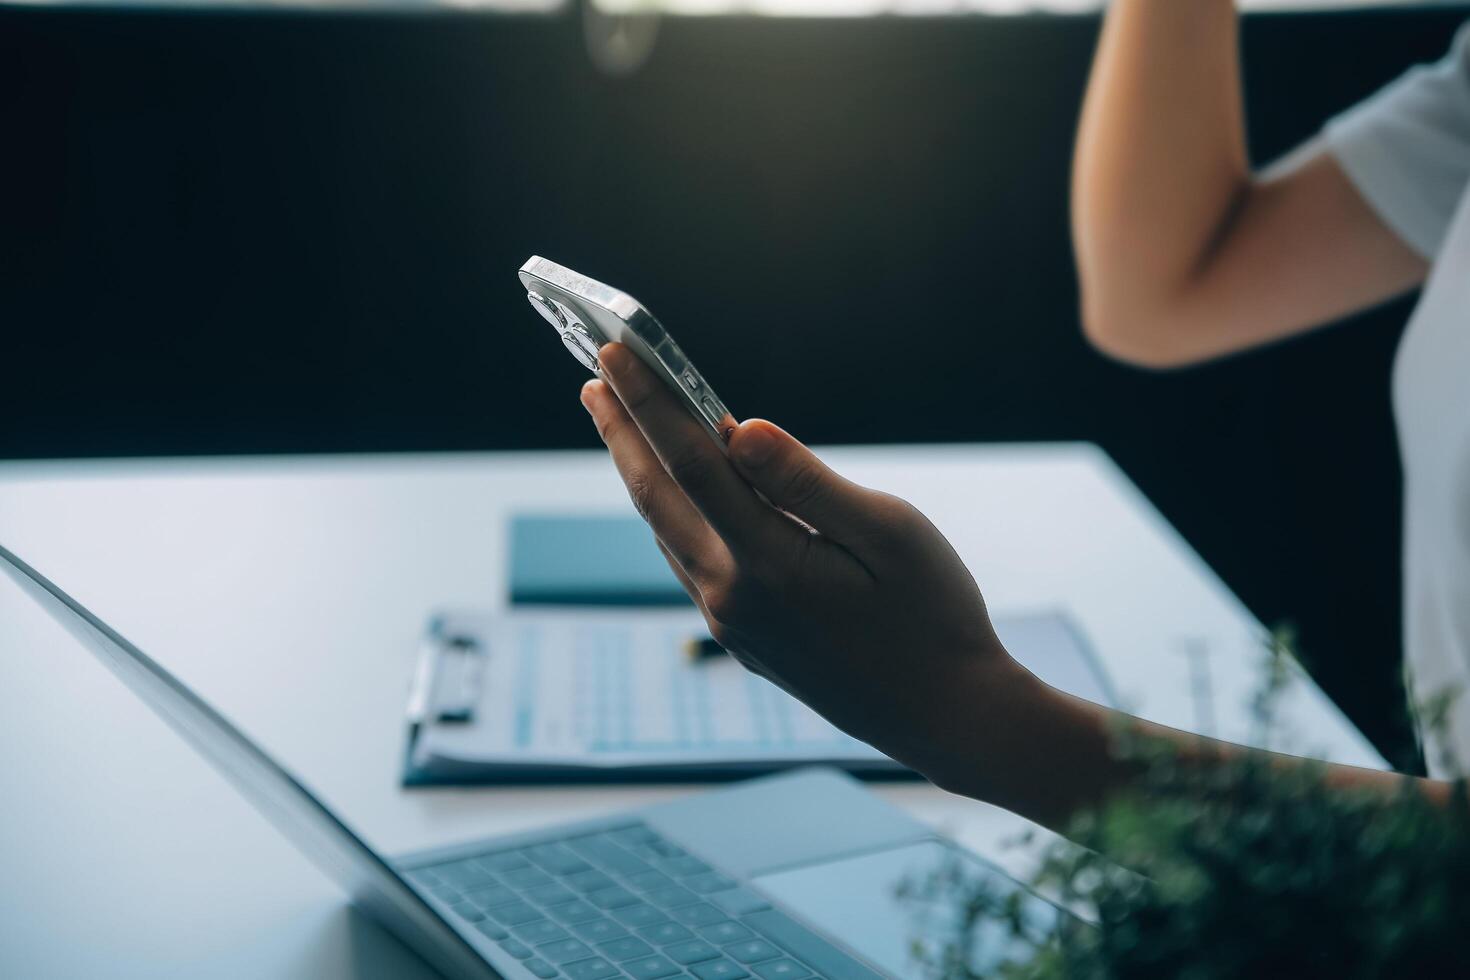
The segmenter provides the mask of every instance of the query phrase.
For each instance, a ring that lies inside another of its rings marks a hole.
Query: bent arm
[[[1321,143],[1310,143],[1260,174],[1251,173],[1246,146],[1237,54],[1238,26],[1232,0],[1116,0],[1105,21],[1082,114],[1074,163],[1072,220],[1086,334],[1098,348],[1123,360],[1159,368],[1192,363],[1287,337],[1394,296],[1422,282],[1427,270],[1426,262],[1377,217]]]

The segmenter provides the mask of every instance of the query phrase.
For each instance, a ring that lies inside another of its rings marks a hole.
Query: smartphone
[[[532,256],[518,272],[532,307],[556,330],[564,345],[578,361],[598,376],[598,351],[605,343],[616,342],[626,345],[671,388],[721,448],[725,447],[723,433],[736,424],[721,400],[652,314],[633,297],[541,257]]]

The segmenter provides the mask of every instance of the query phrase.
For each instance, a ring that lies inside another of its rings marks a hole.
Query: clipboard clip
[[[483,680],[485,659],[489,655],[481,639],[472,633],[447,628],[443,619],[435,619],[420,645],[418,658],[411,684],[406,713],[409,724],[415,728],[424,724],[454,723],[465,724],[473,722]]]

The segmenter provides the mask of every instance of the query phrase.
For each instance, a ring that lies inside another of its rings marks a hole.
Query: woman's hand
[[[715,639],[746,666],[781,686],[838,726],[945,785],[971,784],[976,750],[985,746],[987,729],[1000,724],[1040,684],[1007,655],[994,634],[978,586],[947,541],[921,513],[902,500],[855,485],[832,471],[798,441],[767,421],[727,422],[728,458],[663,383],[628,348],[612,343],[601,350],[603,381],[589,381],[581,394],[640,514],[649,522],[672,568],[701,610]],[[988,711],[999,700],[1011,710]]]

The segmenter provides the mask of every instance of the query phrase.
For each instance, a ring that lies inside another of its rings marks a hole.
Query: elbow
[[[1187,366],[1198,361],[1180,342],[1180,331],[1186,326],[1166,309],[1154,310],[1130,304],[1102,303],[1084,289],[1080,314],[1083,336],[1093,348],[1110,359],[1131,366],[1154,371],[1165,371]]]

